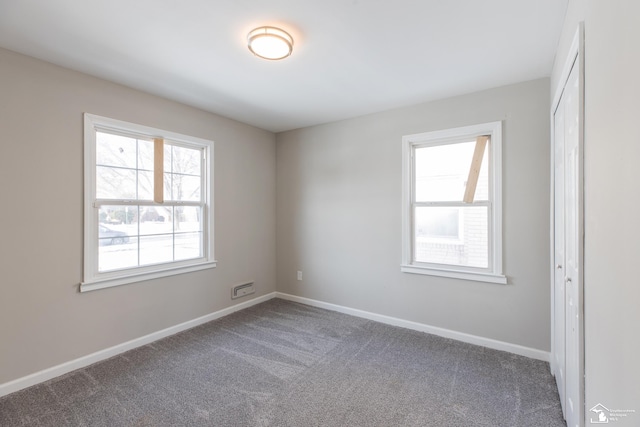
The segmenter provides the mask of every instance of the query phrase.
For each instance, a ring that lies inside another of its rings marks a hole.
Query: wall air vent
[[[231,299],[235,299],[251,294],[255,292],[254,282],[248,282],[243,284],[237,285],[232,287],[231,292]]]

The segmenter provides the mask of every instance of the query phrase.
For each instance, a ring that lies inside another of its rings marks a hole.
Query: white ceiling
[[[568,0],[163,0],[0,0],[0,46],[15,51],[194,106],[275,132],[328,122],[542,77],[550,74]],[[272,62],[253,57],[246,47],[246,33],[260,25],[277,25],[290,32],[296,40],[292,56],[282,61]]]

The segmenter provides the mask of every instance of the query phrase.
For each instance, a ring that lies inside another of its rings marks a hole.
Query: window
[[[401,268],[402,272],[434,275],[489,282],[507,283],[502,271],[501,174],[501,121],[486,124],[412,135],[403,137],[403,260]]]
[[[85,175],[84,278],[80,291],[86,291],[202,269],[215,267],[213,252],[213,206],[212,202],[213,142],[201,139],[97,116],[85,113]]]

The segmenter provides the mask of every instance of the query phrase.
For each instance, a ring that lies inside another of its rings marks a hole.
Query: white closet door
[[[583,28],[581,24],[571,50],[575,53],[565,72],[566,79],[556,103],[553,118],[554,133],[553,162],[553,203],[554,235],[552,240],[553,246],[553,324],[552,328],[553,336],[551,362],[557,384],[563,411],[568,427],[578,427],[584,424],[584,365],[583,250],[584,246],[583,201],[583,172],[584,72],[584,45]]]
[[[554,307],[554,321],[553,348],[552,361],[562,407],[563,414],[566,418],[565,403],[566,399],[565,378],[565,275],[564,271],[565,257],[564,243],[565,237],[564,227],[565,223],[564,218],[564,146],[565,110],[562,97],[554,115],[554,240]]]
[[[566,377],[566,412],[567,426],[581,426],[583,382],[583,320],[581,279],[582,249],[582,168],[580,140],[580,99],[579,68],[576,63],[571,72],[565,88],[564,103],[565,107],[564,166],[565,193],[564,197],[565,221],[564,228],[565,240],[564,244],[565,256],[565,293]]]

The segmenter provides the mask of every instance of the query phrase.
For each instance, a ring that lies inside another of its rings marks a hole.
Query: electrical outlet
[[[302,271],[297,271],[297,279],[298,281],[302,281]]]

